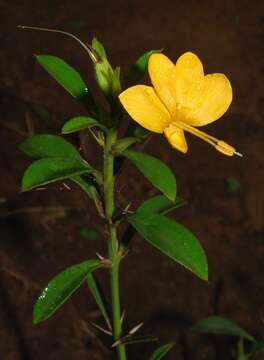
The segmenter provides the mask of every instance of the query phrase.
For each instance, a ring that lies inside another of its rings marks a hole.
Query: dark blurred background
[[[235,339],[195,334],[189,329],[193,323],[205,317],[216,314],[230,318],[258,337],[263,337],[264,299],[263,265],[264,251],[263,216],[264,204],[263,130],[264,98],[263,66],[264,2],[260,0],[186,1],[120,1],[61,1],[57,0],[35,1],[2,1],[0,2],[1,28],[0,62],[1,66],[0,89],[1,194],[0,283],[0,357],[5,360],[74,359],[111,360],[110,343],[89,325],[89,321],[100,322],[99,314],[87,288],[83,286],[51,319],[37,326],[32,325],[32,307],[40,291],[52,277],[66,267],[93,256],[97,250],[105,255],[106,240],[103,225],[98,221],[91,203],[81,191],[70,183],[70,190],[57,183],[47,187],[45,191],[20,192],[20,181],[24,170],[31,160],[18,149],[18,144],[26,137],[35,133],[59,133],[63,120],[75,114],[86,113],[36,62],[31,54],[51,54],[59,56],[78,69],[91,88],[95,89],[90,61],[77,43],[61,35],[17,30],[19,24],[58,28],[75,33],[89,43],[94,35],[104,43],[113,65],[121,65],[123,75],[138,56],[148,50],[164,48],[164,52],[173,60],[188,49],[198,54],[202,60],[207,73],[224,72],[232,82],[234,99],[230,109],[221,120],[203,129],[233,145],[244,154],[243,158],[231,158],[223,156],[205,143],[188,135],[189,151],[185,156],[171,149],[163,136],[153,136],[144,150],[159,157],[173,169],[177,177],[179,195],[187,200],[189,204],[175,212],[175,219],[190,228],[199,238],[208,256],[210,280],[205,283],[161,254],[138,237],[133,241],[133,248],[122,267],[122,302],[126,312],[126,329],[131,328],[139,322],[146,321],[140,334],[156,334],[162,342],[176,341],[175,348],[166,359],[189,360],[207,359],[218,360],[232,359],[232,350],[236,346]],[[142,198],[156,194],[150,185],[129,163],[118,180],[117,203],[122,206],[131,201],[133,209]],[[100,167],[100,150],[85,132],[80,139],[75,136],[68,138],[76,144],[82,142],[87,159]],[[157,344],[128,346],[129,359],[146,360]],[[102,271],[99,275],[104,288],[108,293],[108,279]]]

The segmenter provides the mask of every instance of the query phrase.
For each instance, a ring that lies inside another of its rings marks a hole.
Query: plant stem
[[[104,154],[104,185],[105,207],[105,215],[108,225],[109,236],[108,249],[108,256],[112,263],[110,270],[111,288],[113,323],[113,336],[115,341],[121,338],[122,332],[121,319],[119,285],[119,268],[121,259],[118,250],[118,242],[116,225],[112,221],[112,217],[115,209],[114,198],[114,157],[111,151],[111,147],[115,142],[117,137],[117,133],[116,129],[110,129],[107,136]],[[125,347],[122,343],[117,346],[118,360],[126,360],[126,354]]]

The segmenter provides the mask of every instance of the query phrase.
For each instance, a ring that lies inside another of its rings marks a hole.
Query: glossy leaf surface
[[[136,166],[149,181],[165,195],[171,200],[174,201],[176,197],[176,180],[174,175],[167,165],[158,159],[154,157],[144,153],[131,150],[127,150],[122,153]]]
[[[65,61],[58,57],[50,55],[37,55],[36,58],[42,66],[60,85],[74,97],[80,99],[85,97],[87,92],[87,87],[85,83],[77,71],[70,66]]]
[[[63,138],[59,136],[47,134],[41,134],[39,135],[35,135],[27,139],[21,143],[20,148],[22,150],[28,155],[35,158],[54,157],[60,157],[80,159],[80,155],[76,148],[69,142]]]
[[[129,223],[140,233],[145,240],[178,263],[190,270],[199,277],[204,280],[208,280],[208,268],[206,256],[197,238],[193,235],[191,231],[178,223],[162,215],[152,214],[141,214],[141,212],[137,212],[128,218]]]
[[[90,117],[84,116],[78,116],[70,119],[64,124],[62,130],[62,134],[67,134],[75,132],[91,127],[98,126],[98,127],[102,127],[102,125],[95,119]]]
[[[236,336],[244,338],[252,342],[256,342],[253,336],[248,333],[248,332],[237,325],[237,324],[230,320],[222,317],[217,316],[213,316],[208,318],[207,318],[200,321],[194,325],[192,329],[195,331],[202,332],[218,334],[223,334]]]
[[[27,168],[23,176],[22,181],[22,187],[23,191],[29,190],[36,187],[60,180],[68,178],[84,173],[92,171],[92,168],[87,164],[80,160],[69,158],[56,157],[52,158],[46,158],[35,161]]]
[[[100,266],[100,261],[94,260],[88,260],[76,265],[70,267],[65,270],[58,275],[50,281],[46,287],[42,292],[39,297],[34,307],[34,322],[35,324],[47,319],[59,308],[60,308],[67,299],[79,288],[86,278],[89,273],[95,269]]]
[[[187,203],[181,198],[179,197],[176,198],[175,202],[172,201],[163,195],[158,195],[150,198],[141,203],[136,212],[139,213],[147,215],[148,214],[161,214],[163,215],[179,207]]]

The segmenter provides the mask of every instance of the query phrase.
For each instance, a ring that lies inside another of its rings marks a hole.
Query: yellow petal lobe
[[[186,52],[178,58],[175,68],[173,72],[172,79],[173,94],[175,98],[176,103],[186,108],[192,108],[198,105],[197,101],[202,88],[204,79],[204,75],[203,66],[198,56],[191,52]]]
[[[230,82],[224,74],[216,74],[205,75],[200,94],[195,94],[195,98],[193,101],[196,105],[189,111],[184,120],[187,123],[194,126],[203,126],[208,124],[218,119],[226,112],[230,105],[232,101],[232,88]]]
[[[120,101],[126,110],[133,119],[143,127],[153,132],[159,133],[163,133],[164,130],[168,125],[171,120],[170,114],[166,108],[160,100],[156,94],[153,88],[148,86],[142,85],[137,85],[124,90],[119,96]]]
[[[163,54],[159,53],[160,54],[152,54],[149,59],[148,70],[151,81],[158,96],[165,105],[171,114],[175,112],[176,103],[173,91],[172,84],[173,77],[172,77],[175,66],[173,62],[167,57]]]
[[[187,143],[185,138],[184,131],[181,129],[173,125],[169,125],[166,129],[165,127],[164,133],[169,143],[175,148],[183,153],[186,153],[188,149]]]

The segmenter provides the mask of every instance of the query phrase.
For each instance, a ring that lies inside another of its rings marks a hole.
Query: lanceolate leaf
[[[75,132],[88,128],[92,127],[97,126],[101,128],[104,127],[95,119],[90,117],[84,116],[78,116],[70,119],[64,124],[62,130],[62,134],[67,134]]]
[[[141,203],[136,212],[139,213],[147,215],[148,214],[159,214],[163,215],[168,213],[179,207],[180,207],[187,203],[182,198],[178,197],[176,198],[175,202],[173,202],[163,195],[158,195],[150,198]]]
[[[171,200],[174,201],[176,197],[176,180],[174,175],[167,165],[154,157],[144,153],[131,150],[127,150],[122,153],[138,168],[149,181],[165,195]]]
[[[35,135],[23,141],[20,147],[26,154],[35,158],[54,157],[60,157],[80,159],[80,155],[76,148],[69,142],[63,138],[59,136],[46,134],[41,134],[39,135]]]
[[[36,58],[46,71],[66,90],[74,97],[80,99],[86,96],[88,90],[86,85],[81,77],[78,72],[69,65],[63,60],[58,57],[49,55],[36,55]]]
[[[179,207],[180,207],[187,203],[181,198],[177,197],[174,203],[163,195],[158,195],[148,199],[141,203],[136,212],[136,213],[140,213],[146,216],[154,214],[159,214],[163,215],[168,213]],[[123,235],[122,241],[122,245],[126,248],[128,247],[129,243],[135,234],[136,230],[133,226],[129,224],[126,229]]]
[[[208,280],[208,267],[205,254],[198,240],[188,229],[176,222],[162,215],[152,214],[141,214],[141,212],[136,213],[128,218],[129,223],[142,235],[144,239],[157,248],[162,252],[191,271],[204,280]]]
[[[153,53],[157,53],[161,51],[159,50],[152,50],[147,52],[137,59],[136,63],[132,66],[125,81],[126,88],[127,87],[137,84],[140,79],[146,74],[148,67],[148,62],[150,57]]]
[[[92,273],[89,273],[87,277],[87,281],[88,285],[101,312],[103,316],[104,317],[109,329],[111,329],[111,324],[110,319],[108,313],[106,309],[105,303],[102,296],[99,288],[97,282]]]
[[[25,191],[43,185],[60,180],[68,178],[84,173],[88,173],[92,171],[91,167],[83,161],[72,158],[53,157],[55,158],[46,158],[35,161],[27,168],[23,176],[22,181],[22,190]]]
[[[163,358],[173,347],[175,344],[172,342],[157,348],[152,355],[149,360],[159,360]]]
[[[200,321],[194,325],[192,329],[195,331],[202,332],[218,334],[223,334],[236,336],[244,338],[252,342],[256,342],[253,336],[233,322],[231,320],[217,316],[213,316],[208,318],[207,318]]]
[[[89,273],[95,269],[100,266],[100,261],[94,260],[89,260],[73,266],[68,268],[64,271],[51,280],[43,291],[40,295],[35,305],[34,310],[34,314],[33,318],[35,324],[47,319],[79,288],[86,278]]]

